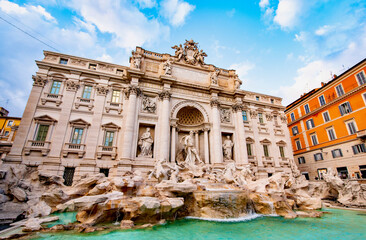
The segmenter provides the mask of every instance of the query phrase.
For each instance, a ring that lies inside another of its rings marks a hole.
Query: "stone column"
[[[126,113],[124,114],[125,120],[124,132],[124,136],[122,148],[122,159],[125,160],[130,160],[133,158],[131,154],[132,154],[132,150],[134,146],[133,141],[135,126],[136,122],[137,100],[137,96],[141,94],[141,90],[140,89],[137,85],[130,85],[127,91],[126,95],[128,98],[128,107]]]
[[[176,148],[176,127],[178,127],[174,124],[172,125],[171,136],[171,155],[170,162],[175,162]]]
[[[36,75],[38,76],[32,76],[34,83],[26,106],[24,110],[22,118],[10,152],[6,158],[6,159],[11,161],[20,162],[23,148],[27,140],[27,136],[35,113],[36,108],[39,102],[43,88],[47,82],[46,76]]]
[[[250,109],[248,112],[250,116],[250,121],[252,125],[253,134],[255,142],[254,143],[255,151],[255,155],[257,160],[258,168],[264,168],[262,158],[264,155],[263,150],[263,146],[260,144],[259,139],[261,138],[259,138],[257,114],[258,114],[256,110],[254,109]]]
[[[235,144],[234,142],[234,147],[239,154],[239,159],[235,159],[238,164],[247,164],[249,163],[248,158],[246,144],[245,134],[245,130],[242,117],[242,106],[240,102],[237,102],[233,107],[234,112],[235,124],[235,129],[237,142]]]
[[[171,93],[167,90],[163,90],[159,95],[160,99],[163,101],[162,106],[161,123],[160,148],[160,156],[158,157],[168,160],[169,158],[169,152],[170,132],[170,126],[169,122],[170,118],[169,119],[170,101]]]
[[[199,131],[197,130],[198,131],[194,131],[195,137],[195,146],[198,152],[199,152]]]
[[[211,133],[212,131],[213,145],[212,143],[213,149],[213,154],[212,163],[222,163],[223,161],[222,139],[221,136],[221,123],[219,109],[218,110],[220,102],[216,99],[212,99],[214,100],[211,100],[212,114],[212,124],[213,124]]]
[[[204,151],[205,163],[208,164],[210,163],[209,158],[209,148],[208,135],[208,131],[209,129],[207,128],[205,128],[203,129],[204,133]]]

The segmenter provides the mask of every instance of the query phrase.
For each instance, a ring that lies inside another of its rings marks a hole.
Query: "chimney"
[[[324,82],[321,82],[321,87],[322,87],[326,84]]]
[[[335,74],[333,74],[333,79],[337,78],[337,75]]]

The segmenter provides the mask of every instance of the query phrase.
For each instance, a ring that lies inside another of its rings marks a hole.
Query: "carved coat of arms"
[[[178,47],[177,45],[171,47],[176,50],[175,52],[175,56],[178,60],[179,61],[183,61],[189,64],[195,65],[198,64],[204,65],[204,58],[208,55],[202,50],[199,51],[197,45],[199,43],[192,41],[194,40],[186,40],[185,44],[184,42],[184,48],[181,43]]]

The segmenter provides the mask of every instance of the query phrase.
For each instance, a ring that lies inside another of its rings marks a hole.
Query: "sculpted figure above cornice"
[[[160,100],[166,99],[170,99],[171,95],[170,91],[166,90],[163,90],[160,94],[159,92],[159,96]]]
[[[164,75],[172,75],[172,65],[173,61],[172,58],[170,58],[165,62],[163,64]]]
[[[67,80],[66,83],[66,90],[69,91],[77,91],[79,89],[80,85],[78,82],[71,80]]]
[[[215,67],[215,71],[210,73],[210,78],[211,84],[217,85],[218,83],[218,76],[220,72],[220,70],[216,68]]]
[[[204,65],[204,58],[208,56],[207,55],[203,50],[199,50],[197,46],[198,42],[194,42],[191,38],[191,40],[186,40],[185,44],[184,42],[184,48],[181,43],[179,46],[176,45],[171,48],[176,50],[175,51],[175,56],[177,59],[177,61],[182,61],[188,64],[195,65],[199,64]]]
[[[33,75],[32,76],[33,82],[34,80],[33,86],[37,86],[42,87],[47,83],[47,79],[44,78],[40,76],[36,75],[37,76]]]
[[[132,51],[132,57],[130,59],[132,69],[133,68],[137,69],[141,69],[141,58],[142,58],[141,54],[135,51]]]

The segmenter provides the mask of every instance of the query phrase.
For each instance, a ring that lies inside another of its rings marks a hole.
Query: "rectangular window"
[[[263,145],[264,155],[265,157],[269,157],[268,145]]]
[[[4,136],[8,136],[9,135],[9,131],[5,131]]]
[[[364,73],[363,71],[357,74],[356,75],[359,85],[362,85],[366,83],[366,78]]]
[[[284,147],[283,146],[279,146],[280,156],[283,158],[285,158]]]
[[[324,95],[322,95],[319,97],[319,102],[321,107],[322,106],[326,104],[324,97]]]
[[[323,112],[322,116],[323,115],[324,122],[326,122],[330,121],[330,117],[328,112]]]
[[[344,91],[342,85],[338,85],[337,87],[336,85],[336,91],[339,98],[341,96],[344,95]]]
[[[75,128],[73,132],[72,139],[71,143],[74,144],[81,144],[82,137],[84,129],[82,128]]]
[[[363,97],[366,105],[366,93],[365,94],[364,92]]]
[[[293,135],[297,135],[299,133],[298,128],[299,127],[296,126],[292,127],[292,131]]]
[[[123,74],[123,70],[117,69],[116,73],[117,75],[121,75],[122,77]]]
[[[65,167],[63,178],[64,178],[64,185],[69,186],[71,186],[73,182],[73,180],[75,169],[74,167]]]
[[[270,99],[272,105],[273,103],[274,105],[274,99]]]
[[[105,136],[104,146],[113,146],[114,132],[112,131],[106,131]]]
[[[308,130],[314,128],[315,126],[313,119],[310,119],[306,121],[306,125]]]
[[[295,140],[295,141],[297,149],[298,150],[302,149],[301,148],[301,143],[299,139]]]
[[[350,135],[355,134],[357,131],[355,124],[353,121],[349,121],[351,122],[347,122],[346,124]]]
[[[336,149],[331,151],[332,153],[333,158],[336,158],[344,156],[343,155],[341,149]]]
[[[262,124],[264,123],[263,114],[262,113],[258,113],[258,115],[259,123]]]
[[[242,115],[243,121],[248,121],[247,114],[247,112],[246,111],[242,111]]]
[[[365,144],[360,144],[356,145],[352,146],[352,147],[354,154],[365,153],[366,153],[366,149]]]
[[[352,112],[352,109],[349,102],[346,102],[344,103],[340,105],[339,104],[339,108],[341,116],[343,116],[345,114]]]
[[[42,141],[42,142],[46,141],[47,134],[49,129],[49,125],[45,125],[41,124],[40,126],[39,124],[37,135],[35,140],[38,141]]]
[[[310,135],[311,137],[311,138],[313,145],[317,145],[318,143],[317,137],[316,134]]]
[[[62,64],[67,65],[68,61],[68,59],[61,58],[59,63]]]
[[[304,107],[305,111],[306,114],[310,112],[310,109],[308,104],[307,103]]]
[[[86,99],[90,99],[92,90],[92,86],[88,85],[87,84],[84,88],[82,96],[82,98]]]
[[[259,101],[260,99],[260,97],[258,96],[256,96],[256,101]]]
[[[60,89],[61,85],[61,81],[55,81],[57,80],[53,81],[50,92],[52,94],[59,94]]]
[[[89,64],[89,69],[94,70],[96,70],[96,64]]]
[[[111,102],[114,103],[119,103],[120,101],[120,91],[118,90],[113,90],[112,95],[112,97]]]
[[[328,136],[330,141],[337,139],[336,138],[335,133],[333,128],[328,128],[330,129],[327,129]]]
[[[323,158],[322,153],[317,153],[315,154],[314,155],[314,160],[316,161],[323,160]]]
[[[249,156],[253,156],[252,153],[252,148],[250,143],[248,143],[246,144],[247,150],[248,157]]]
[[[12,120],[8,120],[7,126],[10,127],[12,126],[14,121]]]
[[[302,156],[303,157],[298,157],[298,163],[301,164],[305,164],[306,162],[304,157]]]
[[[295,118],[294,113],[292,113],[290,114],[291,120],[291,121],[295,121]]]
[[[319,168],[321,169],[317,169],[318,175],[320,180],[323,180],[323,174],[326,174],[327,172],[327,168]]]

